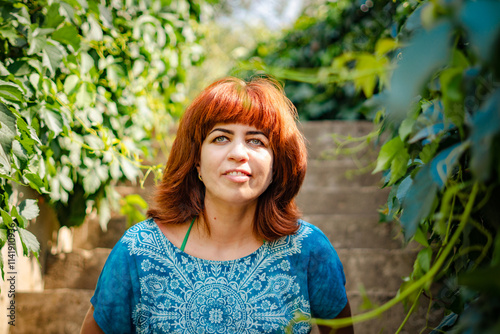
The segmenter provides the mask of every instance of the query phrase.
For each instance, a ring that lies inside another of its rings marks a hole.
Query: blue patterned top
[[[130,228],[124,235],[111,252],[100,276],[94,295],[91,300],[94,307],[94,319],[105,333],[218,333],[282,333],[286,331],[297,333],[309,333],[311,329],[310,318],[334,318],[346,306],[345,280],[342,265],[335,250],[325,235],[317,227],[299,220],[300,228],[296,234],[283,237],[273,242],[266,242],[252,254],[235,260],[225,261],[214,261],[197,258],[184,253],[170,242],[151,218]]]

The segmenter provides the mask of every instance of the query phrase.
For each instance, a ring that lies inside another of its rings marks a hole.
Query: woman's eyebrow
[[[214,128],[213,130],[209,132],[209,135],[216,131],[218,131],[229,134],[234,134],[234,132],[230,130],[222,128]]]
[[[248,135],[262,135],[266,137],[268,136],[263,132],[261,131],[249,131],[245,133]]]

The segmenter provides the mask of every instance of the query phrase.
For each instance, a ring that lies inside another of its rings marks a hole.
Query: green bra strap
[[[196,217],[194,217],[188,229],[182,244],[180,250],[183,251],[184,251],[185,247],[186,244],[191,230],[194,223],[196,219]]]

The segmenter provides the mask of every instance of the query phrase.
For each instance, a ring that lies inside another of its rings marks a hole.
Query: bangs
[[[286,102],[275,85],[268,81],[255,81],[248,84],[242,81],[236,81],[232,80],[220,84],[212,90],[205,97],[205,103],[200,104],[205,106],[200,116],[201,136],[203,140],[211,129],[218,123],[233,123],[246,124],[254,127],[264,132],[272,142],[272,138],[279,134],[279,130],[283,125],[283,111],[290,117],[290,113],[294,114],[295,108]],[[275,89],[267,89],[271,87]]]

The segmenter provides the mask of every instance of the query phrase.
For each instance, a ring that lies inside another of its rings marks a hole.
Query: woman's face
[[[206,188],[205,201],[209,201],[214,204],[223,204],[246,205],[255,203],[260,195],[266,190],[272,180],[273,153],[271,149],[269,140],[263,132],[252,126],[233,123],[219,123],[212,128],[202,144],[201,150],[200,163],[197,168]]]

